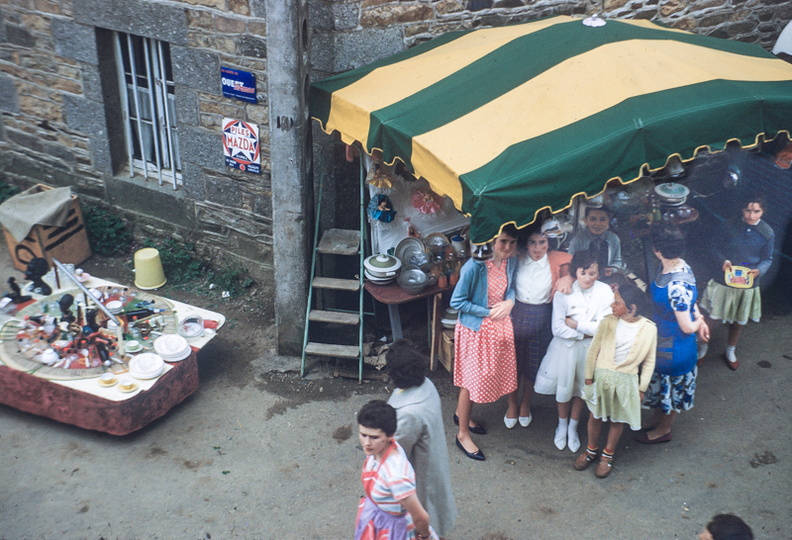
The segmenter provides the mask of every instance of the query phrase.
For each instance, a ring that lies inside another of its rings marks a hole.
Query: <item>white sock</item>
[[[726,348],[725,355],[728,361],[731,362],[736,362],[737,360],[735,353],[736,346],[727,346]]]
[[[698,346],[697,361],[705,357],[708,351],[708,343],[704,342],[700,342],[699,341]]]
[[[569,449],[573,452],[577,452],[580,447],[580,443],[579,438],[577,432],[578,420],[570,420],[567,433]]]
[[[554,441],[555,445],[559,450],[563,450],[566,446],[567,440],[568,418],[559,418],[559,423],[557,428],[555,432]]]

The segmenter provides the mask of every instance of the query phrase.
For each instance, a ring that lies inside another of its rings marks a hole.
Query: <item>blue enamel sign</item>
[[[225,67],[221,67],[222,96],[229,97],[252,103],[257,103],[255,74],[248,72]]]

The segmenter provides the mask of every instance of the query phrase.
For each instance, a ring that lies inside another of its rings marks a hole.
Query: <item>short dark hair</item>
[[[387,365],[386,369],[388,374],[397,388],[406,389],[419,386],[424,383],[425,378],[426,366],[428,361],[426,357],[406,340],[400,339],[389,345],[386,357]]]
[[[573,277],[576,277],[577,270],[581,268],[585,270],[589,268],[593,264],[598,264],[597,254],[591,250],[586,250],[584,251],[580,251],[574,254],[570,266],[570,272]]]
[[[512,238],[517,239],[519,234],[518,230],[512,222],[503,226],[500,231],[500,234],[505,234]]]
[[[714,540],[753,540],[754,536],[751,529],[742,519],[735,515],[731,514],[718,514],[713,517],[706,527],[706,528],[712,536]]]
[[[380,429],[389,437],[393,436],[397,427],[397,415],[395,409],[385,401],[381,400],[372,400],[365,404],[358,413],[357,418],[358,424],[367,428],[374,429]]]
[[[651,245],[657,251],[666,259],[675,259],[683,255],[685,248],[685,238],[684,234],[678,227],[661,225],[651,229]]]
[[[640,316],[647,316],[650,311],[650,304],[646,294],[635,285],[631,283],[627,284],[619,285],[618,292],[627,306],[628,312],[631,306],[636,306],[636,311],[635,315]]]
[[[740,202],[740,210],[746,209],[751,203],[755,203],[759,204],[763,211],[765,211],[766,203],[766,199],[761,194],[757,193],[750,193],[741,197]]]
[[[589,217],[590,212],[595,210],[605,212],[608,217],[610,218],[612,214],[611,210],[607,207],[603,206],[589,206],[587,205],[585,209],[584,219]]]

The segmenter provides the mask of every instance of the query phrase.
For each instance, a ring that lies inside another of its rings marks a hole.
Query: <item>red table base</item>
[[[0,403],[27,412],[83,428],[115,435],[126,435],[142,428],[154,420],[162,416],[197,390],[199,386],[199,380],[196,354],[194,351],[187,359],[173,364],[173,368],[163,375],[152,388],[124,401],[113,401],[57,384],[45,379],[4,366],[0,366]]]

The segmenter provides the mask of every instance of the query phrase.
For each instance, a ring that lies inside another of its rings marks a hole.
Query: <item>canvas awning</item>
[[[757,45],[709,37],[662,27],[644,20],[610,20],[602,27],[584,26],[582,19],[560,16],[517,25],[446,34],[401,53],[313,84],[310,99],[311,114],[327,133],[337,131],[345,143],[360,142],[367,153],[380,149],[387,164],[399,159],[471,218],[471,241],[483,242],[495,237],[503,224],[513,222],[519,227],[529,224],[543,207],[555,212],[565,209],[576,194],[596,195],[614,177],[626,183],[640,177],[646,168],[659,169],[674,153],[687,162],[700,150],[721,151],[730,140],[749,147],[792,128],[792,65],[776,58]]]

